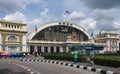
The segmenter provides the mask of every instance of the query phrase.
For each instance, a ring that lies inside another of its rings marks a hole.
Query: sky
[[[55,21],[62,21],[67,19],[67,21],[75,23],[83,27],[91,33],[91,32],[95,32],[93,33],[96,34],[100,32],[109,31],[115,31],[119,33],[120,35],[120,0],[0,0],[0,19],[13,20],[17,21],[21,21],[27,24],[27,30],[28,32],[32,32],[35,28],[35,25],[39,26],[45,23]],[[71,14],[66,14],[66,11],[69,11],[70,13]]]

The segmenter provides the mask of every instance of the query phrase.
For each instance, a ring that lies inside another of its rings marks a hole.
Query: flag
[[[37,25],[35,25],[35,33],[37,33]]]
[[[48,31],[51,35],[52,29],[51,27],[48,27]]]
[[[99,33],[99,37],[101,37],[101,30]]]
[[[68,32],[68,29],[66,28],[64,28],[64,32]]]
[[[64,32],[64,27],[61,27],[61,31]]]
[[[48,31],[51,31],[52,30],[50,26],[48,29]]]
[[[63,27],[61,27],[61,31],[64,32],[68,32],[68,29]]]
[[[91,34],[91,37],[93,37],[93,31]]]
[[[67,9],[66,14],[71,14],[70,11],[69,12]]]

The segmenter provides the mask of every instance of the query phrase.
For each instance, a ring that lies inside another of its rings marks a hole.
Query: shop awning
[[[79,50],[84,50],[82,49],[89,50],[93,50],[91,49],[96,50],[101,50],[105,47],[103,46],[97,46],[89,45],[85,45],[83,46],[70,46],[70,48],[74,50],[74,49]]]

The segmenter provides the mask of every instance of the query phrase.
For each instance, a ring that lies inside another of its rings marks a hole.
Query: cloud
[[[23,1],[27,4],[36,3],[34,4],[39,3],[43,3],[43,0],[25,0]]]
[[[92,30],[96,29],[96,21],[91,18],[86,18],[86,19],[80,22],[81,23],[83,24],[84,28],[86,28],[88,30]]]
[[[76,21],[82,20],[86,18],[85,14],[80,12],[75,11],[70,14],[63,14],[63,18],[67,20]]]
[[[27,28],[28,32],[30,32],[34,30],[36,25],[38,28],[39,26],[42,22],[43,24],[42,19],[38,18],[35,19],[31,20],[33,21],[28,21],[27,24]]]
[[[27,25],[26,28],[27,26],[27,31],[30,32],[34,30],[36,24],[38,26],[43,23],[44,23],[43,19],[41,18],[36,18],[32,20],[27,20],[26,16],[22,13],[20,12],[16,12],[14,13],[13,13],[6,15],[3,19],[9,20],[18,21],[18,22],[21,21],[24,23],[28,24]]]
[[[40,3],[44,1],[42,0],[11,0],[13,1],[9,0],[0,0],[0,9],[6,10],[8,12],[12,13],[18,11],[22,11],[20,10],[26,9],[27,5],[27,4],[36,3]]]
[[[45,9],[41,12],[40,13],[40,19],[44,20],[42,21],[44,22],[55,21],[56,20],[56,16],[52,14],[50,10],[47,8],[43,8]]]
[[[49,11],[49,9],[47,8],[45,8],[44,11],[43,11],[39,14],[43,17],[47,17],[47,15]]]
[[[25,23],[27,22],[27,20],[25,16],[25,15],[20,12],[14,12],[16,13],[12,13],[10,14],[5,16],[3,19],[10,20],[21,21]]]
[[[39,28],[40,25],[45,23],[48,22],[54,21],[56,18],[55,16],[50,14],[50,10],[48,8],[44,8],[44,9],[41,13],[40,11],[40,15],[36,18],[31,21],[28,21],[28,27],[27,28],[29,32],[34,30],[36,24]]]
[[[113,24],[113,28],[120,30],[118,29],[120,29],[119,25],[120,27],[120,22],[116,21],[114,21]]]
[[[90,32],[95,31],[97,30],[96,25],[96,21],[94,19],[87,17],[84,13],[75,11],[70,14],[64,15],[63,14],[63,18],[68,20],[69,21],[75,22],[76,23],[81,25],[79,26],[81,26]]]
[[[73,20],[80,20],[86,18],[85,14],[82,14],[84,13],[73,11],[75,12],[72,12],[69,16],[68,14],[68,19]]]
[[[119,6],[120,6],[120,0],[79,0],[82,2],[80,3],[86,6],[89,8],[97,9],[96,8],[102,9],[106,9],[113,8]]]
[[[102,31],[117,31],[119,28],[120,30],[118,22],[116,19],[116,14],[115,16],[116,10],[112,9],[106,10],[96,9],[98,10],[94,10],[92,13],[92,16],[93,18],[96,22],[96,27]],[[111,14],[112,14],[112,15],[111,16]]]
[[[3,9],[9,12],[14,12],[19,11],[26,8],[26,6],[23,1],[24,0],[11,0],[13,1],[9,0],[0,0],[0,9]]]

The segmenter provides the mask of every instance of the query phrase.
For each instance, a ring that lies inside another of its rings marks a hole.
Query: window
[[[14,25],[14,28],[16,28],[16,25]]]
[[[8,41],[17,41],[17,38],[14,36],[10,36],[9,38],[8,36]]]
[[[17,27],[18,28],[19,28],[18,24]]]
[[[7,29],[7,25],[6,23],[6,27]]]
[[[13,45],[9,45],[8,48],[8,52],[11,52],[9,53],[13,52],[17,52],[17,46]]]
[[[61,24],[61,22],[58,23]]]
[[[13,24],[12,27],[13,29]]]
[[[73,25],[74,24],[70,24],[71,28]]]
[[[10,24],[9,27],[10,29]]]
[[[66,24],[69,25],[69,23]]]

